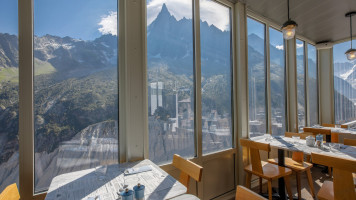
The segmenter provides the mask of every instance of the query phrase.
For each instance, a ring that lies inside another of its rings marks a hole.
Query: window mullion
[[[194,105],[195,112],[195,118],[194,129],[196,141],[195,142],[196,147],[195,145],[196,156],[198,157],[202,157],[202,113],[201,98],[202,100],[201,93],[201,51],[200,46],[201,48],[200,39],[200,11],[199,0],[193,0],[193,38],[194,44],[193,42],[194,54],[194,78],[195,106]]]
[[[33,51],[33,0],[29,0],[27,1],[19,1],[18,7],[19,21],[19,94],[19,169],[19,186],[20,194],[22,199],[32,199],[34,192],[34,130],[33,87],[33,77],[34,71],[33,66],[34,62]]]
[[[310,106],[309,97],[309,78],[308,55],[308,45],[305,41],[304,43],[304,50],[305,68],[305,115],[306,117],[305,122],[305,126],[310,126],[310,109],[309,104]]]
[[[265,36],[265,49],[266,53],[265,57],[266,61],[266,98],[267,106],[266,104],[267,110],[267,133],[268,133],[272,134],[271,111],[271,90],[270,85],[271,87],[270,78],[270,50],[269,46],[270,42],[269,37],[270,39],[269,32],[269,25],[270,24],[266,23],[265,28],[266,35]]]

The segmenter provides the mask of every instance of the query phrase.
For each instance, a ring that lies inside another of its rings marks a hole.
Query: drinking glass
[[[272,136],[269,134],[264,134],[265,138],[265,141],[270,142],[272,140]]]

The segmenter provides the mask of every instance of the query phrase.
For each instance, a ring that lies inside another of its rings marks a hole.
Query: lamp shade
[[[288,40],[294,38],[297,25],[297,23],[291,20],[288,20],[288,21],[284,23],[282,27],[282,31],[284,39]]]
[[[350,49],[345,52],[345,53],[347,57],[348,60],[354,60],[356,57],[356,49]]]

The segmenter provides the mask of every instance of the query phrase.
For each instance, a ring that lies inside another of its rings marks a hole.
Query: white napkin
[[[124,174],[127,175],[135,174],[143,172],[150,171],[152,170],[152,166],[150,165],[146,165],[148,166],[144,166],[136,168],[128,168],[127,171],[126,169]]]

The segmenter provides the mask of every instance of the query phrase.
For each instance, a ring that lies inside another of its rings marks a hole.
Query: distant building
[[[163,94],[162,96],[163,88],[163,82],[151,82],[153,83],[149,83],[148,92],[148,96],[149,96],[148,100],[148,104],[149,110],[150,115],[154,115],[155,112],[158,107],[162,107],[163,105]]]

